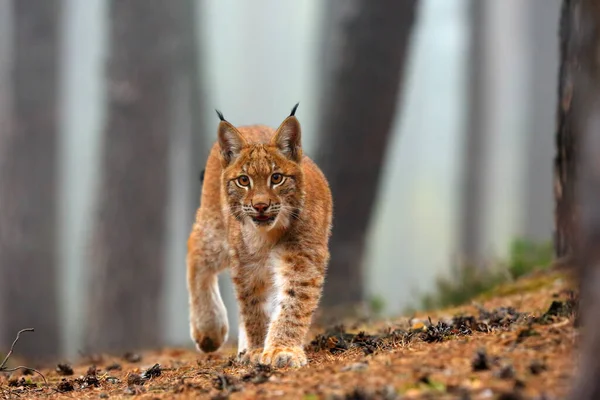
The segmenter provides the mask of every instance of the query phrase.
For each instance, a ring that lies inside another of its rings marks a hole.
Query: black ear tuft
[[[291,160],[296,162],[300,162],[302,158],[301,137],[301,128],[298,119],[291,115],[283,121],[277,130],[271,141],[271,144],[277,147],[281,153]]]
[[[290,116],[294,116],[297,109],[299,105],[299,102],[297,103],[296,104],[291,111]]]
[[[225,121],[225,119],[221,111],[220,111],[216,109],[215,110],[218,116],[221,121]]]
[[[203,183],[205,174],[205,169],[203,169],[200,173],[200,182]]]

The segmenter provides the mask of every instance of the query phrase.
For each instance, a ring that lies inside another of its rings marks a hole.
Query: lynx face
[[[278,150],[261,145],[257,145],[245,150],[234,164],[225,171],[224,179],[229,209],[232,215],[242,223],[251,223],[258,227],[271,227],[278,223],[286,226],[291,219],[297,217],[301,205],[302,181],[302,173],[299,165],[278,154]]]
[[[222,184],[227,200],[227,213],[242,223],[250,223],[259,228],[270,229],[276,225],[287,226],[293,218],[297,218],[302,204],[303,182],[303,172],[300,164],[301,150],[295,143],[299,138],[292,135],[296,132],[293,119],[291,128],[287,129],[289,124],[284,124],[274,135],[270,144],[248,144],[234,126],[222,122],[219,134],[223,167]]]

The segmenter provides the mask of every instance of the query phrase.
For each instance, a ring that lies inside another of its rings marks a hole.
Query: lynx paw
[[[227,312],[218,292],[218,288],[216,286],[214,295],[209,296],[211,292],[202,293],[203,297],[191,302],[190,313],[190,331],[191,337],[194,341],[198,350],[206,353],[215,352],[227,341],[229,328],[227,317]]]
[[[307,358],[304,350],[300,347],[293,347],[277,346],[265,349],[260,358],[260,364],[267,364],[277,368],[288,367],[297,368],[307,364]]]
[[[197,350],[207,353],[214,352],[218,350],[227,339],[228,333],[228,329],[227,325],[216,326],[201,330],[191,325],[190,329],[192,338],[196,344]]]
[[[244,364],[255,363],[253,364],[259,363],[261,354],[263,353],[263,348],[255,348],[253,349],[247,350],[243,353],[240,353],[239,357],[240,361]]]

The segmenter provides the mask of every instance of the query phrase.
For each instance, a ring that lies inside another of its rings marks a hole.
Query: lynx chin
[[[235,127],[219,113],[218,140],[211,150],[206,166],[200,206],[188,240],[187,267],[191,336],[200,351],[215,352],[228,338],[227,314],[218,287],[217,274],[226,268],[230,268],[241,313],[239,331],[238,356],[245,362],[269,364],[275,367],[300,367],[308,362],[302,347],[320,298],[329,258],[328,243],[331,231],[332,197],[327,181],[315,163],[302,153],[300,123],[294,115],[298,104],[276,130],[260,125]]]

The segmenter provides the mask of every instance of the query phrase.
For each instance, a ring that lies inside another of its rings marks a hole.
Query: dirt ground
[[[566,277],[559,272],[541,272],[482,296],[471,304],[451,309],[421,313],[412,318],[402,317],[390,320],[346,322],[344,326],[324,328],[314,327],[308,346],[309,366],[296,370],[272,370],[266,366],[246,367],[235,362],[233,348],[208,356],[188,350],[174,349],[115,357],[96,356],[72,366],[62,365],[43,370],[47,383],[35,374],[0,374],[0,396],[23,399],[40,398],[137,398],[152,399],[175,398],[248,399],[263,398],[312,400],[325,399],[561,399],[567,393],[574,370],[574,349],[577,336],[575,308],[577,300]]]

